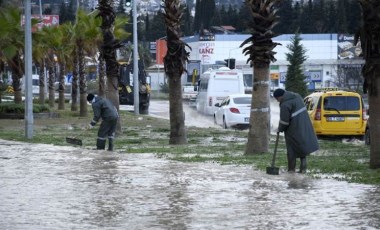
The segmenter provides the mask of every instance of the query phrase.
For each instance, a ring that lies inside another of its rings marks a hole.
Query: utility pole
[[[33,138],[33,105],[32,82],[32,45],[31,22],[31,4],[30,0],[24,0],[24,4],[25,8],[24,7],[25,22],[24,26],[25,34],[25,55],[24,59],[25,63],[25,73],[24,77],[25,83],[25,112],[24,116],[25,124],[25,136],[28,140]]]
[[[133,78],[134,104],[134,114],[137,115],[139,114],[139,83],[138,72],[139,74],[138,65],[138,48],[137,27],[137,13],[136,0],[132,0],[132,4],[133,22]]]

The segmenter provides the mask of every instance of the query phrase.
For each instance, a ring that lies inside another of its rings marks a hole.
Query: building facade
[[[361,52],[360,41],[356,46],[354,43],[354,36],[342,34],[301,34],[301,43],[306,51],[307,59],[303,66],[309,90],[312,90],[324,87],[344,87],[356,85],[361,85],[361,69],[364,61],[360,56]],[[189,60],[193,63],[198,61],[199,65],[197,72],[201,73],[205,71],[209,68],[216,68],[225,64],[227,59],[234,59],[236,68],[242,69],[245,74],[247,87],[251,87],[253,70],[247,62],[248,57],[243,55],[242,51],[244,47],[240,47],[243,41],[247,39],[250,35],[242,34],[210,34],[202,36],[199,35],[182,38],[191,47]],[[294,34],[286,34],[274,38],[273,41],[281,44],[274,49],[277,61],[270,64],[270,68],[271,88],[283,87],[286,80],[286,74],[289,63],[286,59],[286,54],[290,52],[287,47],[292,41]],[[183,77],[183,83],[187,83],[193,77],[189,76],[194,72],[194,64],[188,70],[188,76]]]

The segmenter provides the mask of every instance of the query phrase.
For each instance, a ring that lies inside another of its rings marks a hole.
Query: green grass
[[[268,153],[245,156],[244,152],[247,139],[247,131],[233,131],[214,128],[187,127],[188,145],[169,145],[169,121],[142,115],[137,116],[129,112],[121,111],[121,124],[122,132],[117,135],[115,142],[115,150],[121,154],[136,153],[152,153],[159,157],[186,162],[213,162],[219,164],[252,165],[256,169],[264,171],[271,163],[274,146],[274,136],[270,144],[270,148]],[[371,184],[380,184],[380,169],[374,170],[369,169],[369,147],[361,143],[344,143],[339,139],[333,140],[319,139],[320,150],[308,157],[308,176],[316,178],[330,178],[352,182]],[[65,142],[65,137],[74,137],[84,131],[84,136],[79,137],[82,141],[85,148],[94,148],[97,134],[97,128],[90,130],[82,129],[92,120],[92,109],[88,107],[88,117],[79,117],[79,112],[70,112],[70,106],[66,105],[66,111],[52,111],[60,114],[60,118],[42,119],[34,119],[34,137],[30,140],[25,138],[24,120],[0,120],[0,138],[4,139],[34,143],[45,143],[63,146],[69,144]],[[285,171],[287,166],[285,143],[282,136],[279,143],[276,165]]]

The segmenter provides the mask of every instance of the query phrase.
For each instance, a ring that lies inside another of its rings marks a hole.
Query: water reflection
[[[0,223],[1,229],[380,229],[380,187],[371,186],[328,180],[315,180],[301,174],[282,173],[278,176],[267,175],[248,166],[221,165],[210,163],[184,163],[158,158],[153,154],[121,154],[67,147],[56,147],[48,145],[31,145],[0,141],[0,146],[8,146],[0,152],[0,177],[2,184],[0,188]]]
[[[307,190],[312,189],[313,184],[313,180],[301,174],[292,173],[288,173],[287,175],[288,185],[288,189],[302,189]]]

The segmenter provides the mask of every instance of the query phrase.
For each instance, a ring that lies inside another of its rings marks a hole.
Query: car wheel
[[[368,129],[366,129],[364,137],[364,140],[366,145],[370,145],[370,130]]]
[[[226,123],[225,117],[223,117],[223,127],[224,129],[228,129],[228,127]]]

